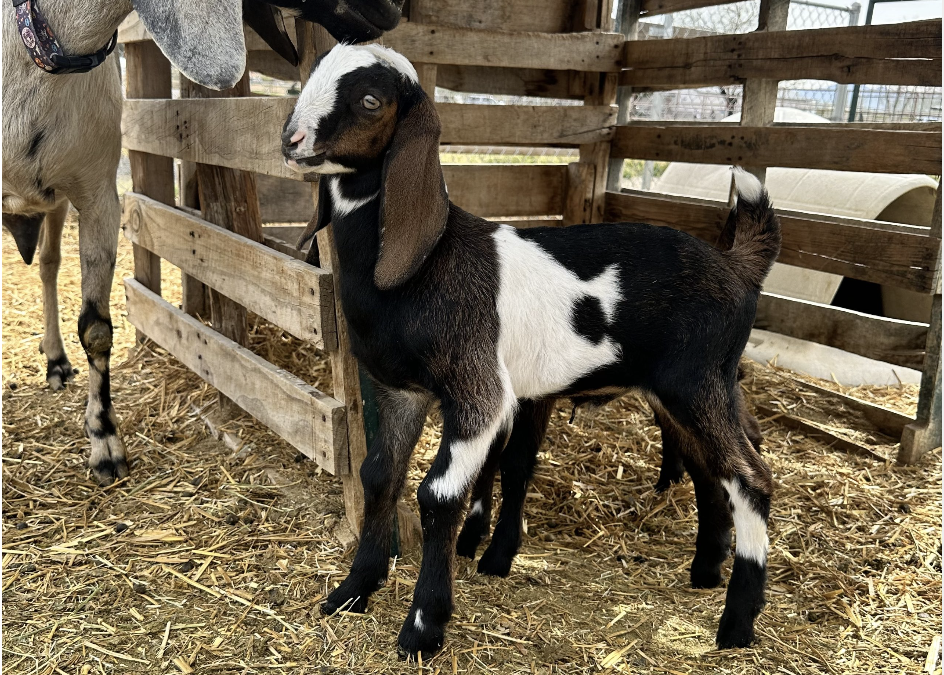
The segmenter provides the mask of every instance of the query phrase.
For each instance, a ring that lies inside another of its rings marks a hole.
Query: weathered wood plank
[[[341,403],[305,383],[293,375],[273,365],[164,301],[133,279],[125,279],[126,303],[130,322],[239,406],[332,474],[341,475],[347,471],[345,409]]]
[[[509,31],[533,31],[551,33],[571,31],[577,4],[576,0],[491,0],[487,2],[469,2],[465,0],[436,0],[422,3],[422,16],[417,16],[411,7],[410,21],[430,24],[466,28]]]
[[[126,100],[122,116],[123,144],[132,150],[299,180],[299,175],[286,168],[281,158],[280,137],[282,126],[296,99],[289,97],[253,97],[237,99],[218,99]],[[617,108],[609,106],[520,106],[474,105],[441,103],[436,105],[442,121],[442,142],[455,144],[572,145],[608,140],[612,137]]]
[[[487,30],[401,21],[397,28],[385,34],[381,40],[383,44],[400,52],[412,61],[439,64],[604,72],[618,72],[621,67],[623,36],[614,33],[596,32],[563,33],[547,32],[524,32],[508,26],[500,30]],[[119,40],[128,43],[151,39],[141,23],[129,17],[119,32]],[[268,47],[251,30],[246,29],[246,42],[248,51],[264,50]],[[481,15],[481,3],[473,3],[471,11]],[[529,0],[543,5],[546,0]]]
[[[923,362],[928,329],[927,324],[877,317],[845,309],[769,293],[762,293],[758,303],[755,327],[796,338],[826,345],[870,358],[911,368],[920,368]]]
[[[561,214],[566,165],[444,165],[443,171],[450,198],[457,205],[475,215],[488,218],[495,217],[548,215]]]
[[[613,127],[616,121],[617,108],[613,106],[540,106],[476,105],[441,103],[436,106],[442,122],[441,143],[484,145],[576,145],[610,140],[613,136]]]
[[[762,404],[755,403],[756,413],[760,416],[792,429],[796,430],[811,438],[815,438],[825,445],[838,449],[849,454],[866,457],[882,462],[888,462],[887,458],[869,448],[837,435],[810,422],[798,417],[772,409]]]
[[[820,395],[838,399],[845,406],[852,410],[861,414],[880,431],[894,438],[899,438],[905,426],[914,422],[915,418],[890,409],[886,408],[798,379],[794,379],[802,389],[810,390]]]
[[[453,91],[499,95],[545,97],[563,99],[580,99],[586,94],[582,74],[577,72],[532,68],[500,68],[481,66],[439,65],[437,75],[437,85]]]
[[[396,29],[384,35],[382,42],[415,61],[440,64],[605,72],[620,71],[623,39],[619,34],[598,32],[566,33],[516,32],[472,29],[401,22]],[[482,3],[475,3],[476,11],[480,9]]]
[[[818,214],[778,211],[783,229],[783,241],[779,262],[879,283],[885,283],[926,293],[931,292],[934,279],[933,267],[935,259],[934,247],[940,242],[927,236],[921,228],[906,228],[869,227],[869,221],[858,221]],[[637,191],[626,191],[620,194],[611,192],[607,194],[605,220],[609,222],[642,222],[679,229],[713,244],[717,241],[729,210],[726,204],[714,201],[667,196]]]
[[[126,50],[126,96],[140,98],[169,98],[171,94],[171,70],[169,61],[154,43],[129,44]],[[168,204],[175,204],[173,159],[154,154],[131,151],[129,155],[133,189]],[[145,249],[133,247],[135,277],[148,288],[160,295],[161,290],[161,274],[160,259]],[[138,333],[136,339],[141,340],[144,336]]]
[[[333,281],[330,274],[203,220],[140,195],[129,193],[125,197],[122,230],[129,240],[167,260],[187,273],[297,337],[329,350],[336,347]]]
[[[807,168],[887,173],[935,173],[941,171],[941,132],[880,130],[845,128],[833,128],[829,125],[812,125],[804,127],[743,127],[725,124],[678,126],[640,126],[636,124],[617,128],[612,146],[612,155],[620,157],[696,163]]]
[[[785,79],[822,79],[845,83],[890,84],[939,86],[941,81],[941,19],[898,24],[775,32],[763,32],[682,39],[625,42],[623,49],[623,59],[627,69],[621,73],[620,84],[632,86],[673,85],[691,87],[741,82],[748,78]]]

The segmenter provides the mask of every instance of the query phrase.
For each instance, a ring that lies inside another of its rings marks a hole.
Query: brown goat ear
[[[449,204],[439,158],[440,122],[432,101],[422,93],[420,99],[398,124],[384,163],[382,182],[380,212],[380,249],[374,276],[375,284],[382,290],[388,290],[401,284],[415,274],[431,252],[444,232],[449,209]]]
[[[320,266],[318,247],[314,239],[317,232],[330,224],[332,215],[332,206],[328,184],[329,176],[322,176],[319,181],[319,189],[316,212],[307,225],[296,244],[297,250],[302,250],[310,240],[311,244],[306,259],[307,263]]]

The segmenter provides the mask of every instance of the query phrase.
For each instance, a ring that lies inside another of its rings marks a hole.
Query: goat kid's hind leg
[[[671,427],[671,421],[665,418],[665,412],[661,417],[659,411],[654,410],[654,420],[661,430],[662,446],[662,457],[659,477],[655,485],[655,492],[660,493],[665,491],[673,484],[681,483],[684,478],[685,468],[683,461],[683,455],[678,436]]]
[[[340,609],[364,613],[371,594],[383,586],[387,578],[392,534],[398,499],[404,487],[411,454],[422,432],[430,400],[425,394],[388,389],[375,382],[379,415],[379,429],[359,472],[364,489],[365,509],[360,541],[350,574],[330,595],[322,607],[323,613],[332,614]]]
[[[524,502],[537,460],[537,454],[544,439],[554,403],[553,398],[537,401],[523,400],[515,415],[510,439],[500,458],[502,502],[498,520],[490,543],[479,562],[478,572],[485,575],[507,577],[510,572],[513,560],[521,545]]]
[[[502,434],[510,421],[515,398],[506,395],[494,411],[477,411],[461,404],[443,404],[443,439],[437,457],[417,493],[423,530],[423,558],[420,572],[414,592],[413,603],[398,637],[398,645],[400,653],[412,659],[420,652],[429,656],[441,649],[447,624],[453,611],[454,552],[460,523],[471,484],[481,471],[496,437]]]
[[[476,551],[488,532],[491,520],[492,500],[493,490],[499,463],[499,459],[508,441],[508,434],[500,433],[494,440],[488,452],[488,457],[472,489],[470,500],[470,506],[456,543],[456,554],[471,559],[475,558]]]
[[[63,200],[56,209],[46,215],[42,227],[39,264],[43,291],[44,336],[40,344],[40,352],[45,355],[47,362],[46,380],[51,390],[56,391],[64,388],[67,382],[73,380],[76,372],[67,357],[60,327],[57,285],[61,259],[61,236],[69,205],[68,201]]]
[[[86,354],[89,366],[89,395],[85,418],[85,429],[91,443],[89,466],[98,482],[104,486],[127,476],[129,472],[125,449],[119,434],[117,417],[112,404],[110,382],[110,359],[113,333],[109,304],[117,251],[120,214],[120,205],[113,185],[103,194],[83,201],[73,200],[79,211],[79,235],[82,282],[82,307],[78,322],[79,337]]]

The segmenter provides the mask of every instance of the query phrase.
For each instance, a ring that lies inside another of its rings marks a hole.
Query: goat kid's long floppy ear
[[[233,87],[244,73],[246,60],[241,0],[133,0],[133,4],[145,26],[168,59],[189,79],[210,88],[220,90]]]
[[[320,259],[318,246],[314,240],[316,233],[331,223],[332,209],[330,191],[328,187],[328,176],[323,176],[319,181],[319,192],[316,212],[301,235],[296,245],[297,250],[302,250],[307,242],[312,242],[306,257],[306,263],[320,267]]]
[[[281,9],[262,0],[242,0],[244,20],[274,51],[293,66],[298,66],[299,58],[295,47],[288,35]]]
[[[449,203],[439,158],[440,121],[431,100],[424,94],[398,124],[384,162],[380,206],[380,250],[374,276],[375,283],[381,290],[388,290],[401,284],[415,274],[434,248],[444,231],[449,210]]]

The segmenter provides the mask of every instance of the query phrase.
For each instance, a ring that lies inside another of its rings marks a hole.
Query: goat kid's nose
[[[282,139],[283,146],[287,149],[293,149],[306,138],[307,134],[303,129],[299,128],[290,135],[289,136],[289,131],[283,132]]]

